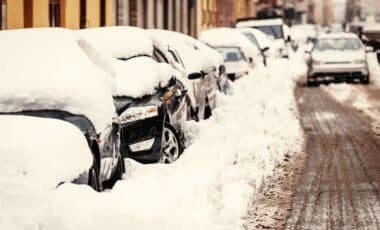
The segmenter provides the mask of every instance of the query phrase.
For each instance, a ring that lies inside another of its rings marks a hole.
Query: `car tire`
[[[204,117],[204,121],[205,120],[211,117],[212,116],[212,112],[211,107],[210,107],[208,98],[206,98],[205,101],[204,115],[203,119]]]
[[[159,161],[159,163],[169,164],[172,163],[178,159],[183,151],[179,137],[175,129],[169,124],[165,124],[163,129],[162,138],[161,155]]]
[[[98,170],[94,167],[94,166],[90,168],[88,174],[88,185],[94,189],[95,191],[100,192],[102,189],[99,182]]]
[[[370,77],[369,76],[365,76],[361,78],[360,82],[363,84],[369,84],[370,80]]]
[[[104,182],[103,183],[103,187],[109,189],[110,189],[115,185],[117,181],[122,179],[122,176],[125,171],[125,168],[124,159],[120,154],[118,158],[118,161],[115,172],[114,173],[110,179]]]

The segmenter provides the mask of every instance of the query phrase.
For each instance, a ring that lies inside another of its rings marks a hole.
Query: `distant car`
[[[217,47],[230,46],[239,47],[244,54],[250,66],[253,67],[257,65],[263,64],[263,57],[261,52],[256,43],[254,43],[247,37],[238,30],[233,28],[225,28],[216,28],[210,29],[203,31],[199,34],[199,40],[211,47]]]
[[[285,58],[289,57],[289,52],[287,48],[286,43],[291,41],[291,36],[287,33],[289,29],[284,23],[281,18],[269,19],[244,18],[238,19],[235,25],[236,28],[254,28],[259,30],[266,34],[274,40],[274,44],[279,53],[281,53],[281,56]]]
[[[15,171],[6,172],[16,180],[11,186],[16,186],[20,178],[15,174],[23,172],[27,179],[37,175],[38,184],[44,184],[50,189],[56,187],[63,182],[71,182],[90,185],[95,191],[101,191],[103,186],[110,187],[120,178],[125,170],[124,163],[119,151],[119,121],[115,117],[116,111],[112,101],[112,91],[108,84],[107,76],[94,65],[90,61],[86,55],[80,48],[72,30],[47,28],[43,29],[10,30],[0,32],[0,50],[0,62],[4,63],[0,69],[0,73],[3,83],[0,87],[0,128],[3,133],[7,133],[7,137],[2,137],[0,148],[3,162],[12,162]],[[3,174],[7,167],[1,167],[0,172]],[[31,189],[36,181],[29,181]]]
[[[184,69],[191,86],[194,95],[196,107],[199,119],[207,119],[212,115],[212,111],[216,106],[216,95],[220,88],[220,84],[224,81],[220,80],[226,76],[220,70],[223,64],[223,60],[222,56],[197,40],[189,36],[176,32],[156,29],[148,31],[154,40],[166,43],[170,43],[173,48],[178,52],[179,58],[183,64]]]
[[[309,68],[307,79],[308,86],[321,80],[351,80],[358,79],[365,84],[369,84],[370,78],[366,56],[366,50],[359,38],[355,34],[347,33],[332,33],[330,34],[320,35],[316,40],[310,53]]]
[[[94,62],[98,62],[100,67],[113,73],[115,84],[114,101],[121,124],[121,151],[124,157],[131,158],[144,163],[152,163],[156,162],[171,163],[178,159],[183,150],[184,140],[183,126],[186,119],[188,102],[186,99],[187,91],[176,75],[179,73],[168,64],[156,62],[153,57],[154,48],[152,40],[145,30],[134,27],[105,27],[81,30],[77,32],[81,38],[90,43],[92,47],[104,55],[103,60],[96,61],[98,57],[93,57]],[[91,47],[84,47],[88,54],[92,54]],[[110,63],[106,69],[104,63]]]
[[[225,63],[226,73],[228,77],[231,81],[234,81],[244,76],[248,75],[250,68],[244,55],[244,54],[239,47],[232,47],[234,46],[227,47],[223,47],[219,46],[221,47],[214,47],[214,50],[215,49],[223,55]]]

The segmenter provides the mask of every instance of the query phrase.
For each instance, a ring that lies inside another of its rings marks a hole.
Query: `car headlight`
[[[362,59],[357,59],[359,60],[354,60],[353,63],[356,64],[365,64],[366,61]]]
[[[313,65],[321,65],[324,63],[321,61],[317,60],[313,60]]]
[[[120,120],[122,124],[125,123],[134,122],[132,121],[142,120],[153,117],[158,116],[158,110],[157,106],[143,106],[139,107],[132,107],[128,109],[120,115]]]

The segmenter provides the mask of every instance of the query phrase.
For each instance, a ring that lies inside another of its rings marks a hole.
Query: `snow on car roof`
[[[151,58],[153,54],[153,42],[150,36],[145,30],[135,27],[107,27],[91,29],[87,29],[78,31],[79,37],[89,42],[93,48],[105,56],[100,60],[95,57],[90,53],[91,58],[97,59],[97,65],[108,69],[113,76],[115,81],[115,87],[114,96],[125,96],[137,98],[146,95],[150,95],[154,93],[159,84],[166,84],[171,77],[177,75],[173,68],[171,71],[168,66],[158,63]],[[162,71],[164,67],[166,71]]]
[[[236,28],[249,27],[264,26],[279,25],[283,25],[283,20],[278,18],[279,19],[254,19],[241,21],[237,22],[235,26]]]
[[[339,32],[337,33],[332,33],[320,34],[318,37],[318,39],[336,39],[353,38],[357,38],[358,40],[358,36],[357,35],[353,33]]]
[[[152,56],[153,52],[153,45],[152,41],[149,37],[145,30],[136,27],[120,26],[116,26],[114,27],[107,27],[84,29],[77,31],[79,37],[84,39],[94,46],[100,52],[104,54],[110,55],[115,58],[129,58],[133,56],[142,55],[147,55]]]
[[[0,32],[0,74],[2,82],[0,86],[0,112],[17,112],[27,110],[62,110],[77,114],[83,114],[91,120],[98,131],[102,130],[111,120],[115,112],[112,99],[112,83],[104,72],[91,63],[88,57],[79,46],[71,30],[59,28],[45,28],[39,29],[8,30]]]
[[[198,72],[218,67],[223,61],[223,57],[215,51],[193,38],[183,34],[176,32],[164,30],[157,29],[149,30],[149,32],[155,40],[160,40],[165,41],[171,45],[176,49],[185,65],[185,69],[188,74],[194,72]]]

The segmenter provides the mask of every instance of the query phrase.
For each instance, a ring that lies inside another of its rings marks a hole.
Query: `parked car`
[[[283,22],[282,18],[268,19],[245,18],[236,20],[235,28],[254,28],[259,30],[271,37],[274,41],[274,45],[283,58],[289,58],[289,52],[286,45],[287,42],[291,42],[291,36],[287,33],[289,29],[287,27]]]
[[[172,47],[176,49],[183,63],[187,77],[191,83],[192,89],[195,98],[196,110],[200,119],[207,119],[212,115],[212,111],[216,105],[216,95],[221,85],[222,80],[225,76],[222,70],[223,68],[223,59],[220,54],[203,44],[197,40],[181,33],[163,30],[150,30],[149,32],[154,40],[164,41],[171,44]]]
[[[249,74],[250,67],[249,66],[247,62],[247,60],[240,48],[241,47],[227,46],[218,46],[220,47],[215,47],[213,48],[222,54],[224,58],[227,77],[232,81],[234,81],[240,78]]]
[[[2,174],[9,173],[9,177],[18,179],[8,186],[18,186],[22,183],[26,183],[25,178],[31,179],[29,188],[40,185],[48,189],[53,188],[64,182],[72,182],[82,184],[87,184],[97,191],[101,191],[104,186],[111,187],[122,175],[125,170],[124,163],[119,151],[119,123],[117,119],[113,120],[116,111],[112,101],[111,87],[104,73],[92,64],[80,47],[71,30],[46,28],[39,29],[9,30],[0,32],[0,66],[0,74],[3,82],[0,86],[0,128],[4,134],[0,146],[3,162],[15,164],[4,166],[0,169]],[[27,175],[21,178],[20,173]]]
[[[115,104],[121,123],[121,151],[124,157],[128,157],[144,163],[160,162],[165,163],[171,163],[178,159],[183,150],[184,142],[183,126],[187,116],[188,100],[186,100],[187,91],[182,83],[178,78],[178,72],[166,63],[158,63],[153,58],[154,47],[151,39],[145,30],[133,27],[108,27],[104,28],[85,29],[78,31],[80,37],[90,43],[92,47],[102,53],[105,60],[94,61],[100,63],[109,63],[108,68],[114,77],[116,85],[113,95]],[[91,47],[86,47],[87,53],[92,54]],[[107,65],[99,64],[100,68]]]
[[[359,79],[363,84],[368,84],[370,80],[365,48],[357,35],[350,33],[332,33],[330,34],[320,35],[316,40],[310,53],[309,68],[307,79],[308,86],[321,80],[348,80]]]
[[[212,47],[227,46],[236,46],[240,48],[243,52],[250,66],[253,67],[264,63],[262,54],[257,45],[252,43],[247,37],[238,30],[231,28],[215,28],[213,29],[209,29],[204,31],[199,34],[199,40]]]

